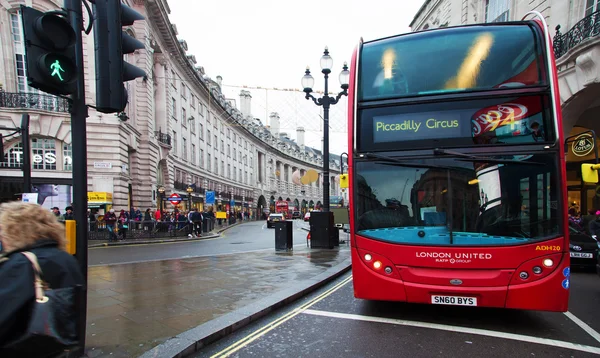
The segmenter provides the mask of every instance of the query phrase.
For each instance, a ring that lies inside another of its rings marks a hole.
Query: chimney
[[[296,141],[302,150],[304,150],[305,143],[304,142],[305,131],[303,127],[297,127],[297,136]]]
[[[271,112],[270,116],[269,117],[269,123],[271,132],[275,137],[279,137],[280,123],[280,117],[277,112]]]
[[[251,116],[251,99],[252,97],[250,92],[245,90],[241,90],[240,95],[240,110],[245,118]]]

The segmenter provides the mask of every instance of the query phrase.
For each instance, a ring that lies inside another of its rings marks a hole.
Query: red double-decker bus
[[[565,161],[556,69],[544,18],[533,12],[534,20],[443,28],[401,35],[360,43],[352,58],[349,98],[349,146],[354,154],[349,158],[352,267],[355,298],[451,305],[496,307],[552,311],[567,311],[570,281]]]

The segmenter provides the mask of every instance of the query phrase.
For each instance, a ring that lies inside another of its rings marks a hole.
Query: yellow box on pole
[[[349,186],[348,175],[346,174],[342,174],[339,176],[340,180],[340,188],[348,188]]]
[[[74,220],[65,220],[65,224],[66,244],[66,251],[70,254],[74,255],[76,252],[76,221]]]

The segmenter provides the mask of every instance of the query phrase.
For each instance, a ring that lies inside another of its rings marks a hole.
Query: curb
[[[208,236],[203,236],[199,238],[194,238],[184,237],[176,239],[161,239],[145,240],[141,240],[133,242],[109,242],[105,243],[95,244],[88,245],[88,249],[93,248],[113,246],[127,246],[145,244],[153,244],[175,242],[198,241],[220,237],[221,233],[231,228],[243,224],[241,223],[237,223],[215,231],[217,234],[212,234]]]
[[[316,290],[350,270],[351,266],[351,257],[339,264],[310,279],[305,280],[294,286],[285,289],[247,306],[226,314],[182,333],[144,353],[139,358],[171,357],[176,358],[185,357],[197,352],[202,348],[242,328],[277,309],[294,301]]]

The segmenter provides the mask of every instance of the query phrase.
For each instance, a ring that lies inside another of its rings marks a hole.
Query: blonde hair
[[[8,252],[29,247],[33,245],[38,241],[48,239],[56,241],[60,249],[64,250],[66,245],[65,230],[64,225],[60,224],[55,215],[50,211],[37,204],[16,201],[5,203],[0,205],[0,235],[2,238],[3,250]]]

